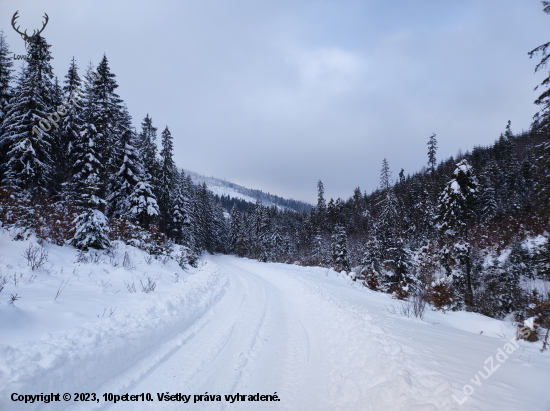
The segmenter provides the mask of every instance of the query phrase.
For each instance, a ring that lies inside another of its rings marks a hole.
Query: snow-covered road
[[[35,343],[24,342],[0,347],[0,368],[6,381],[0,404],[0,410],[50,410],[65,409],[152,410],[195,409],[218,410],[231,409],[316,410],[550,410],[550,396],[546,388],[550,377],[550,354],[539,352],[537,346],[523,342],[509,356],[487,379],[478,377],[488,359],[513,338],[512,325],[476,314],[428,312],[424,321],[402,317],[387,310],[395,302],[388,296],[365,289],[331,270],[280,264],[268,264],[227,256],[206,256],[206,263],[184,283],[143,297],[130,293],[116,316],[47,338]],[[21,392],[86,392],[122,394],[152,393],[154,402],[125,402],[25,404],[10,402],[4,395],[17,389]],[[279,402],[225,401],[224,395],[243,394],[277,395]],[[157,401],[157,393],[192,395],[189,403]],[[193,401],[194,395],[221,395],[221,401]],[[462,391],[467,383],[475,391],[467,397]]]
[[[191,409],[208,409],[369,410],[449,410],[455,409],[516,410],[533,400],[522,398],[521,376],[531,377],[529,369],[509,379],[517,386],[506,385],[496,374],[486,382],[460,406],[452,397],[453,392],[460,401],[465,397],[461,389],[484,364],[484,359],[505,344],[497,338],[483,338],[474,334],[428,322],[420,322],[391,315],[385,309],[392,303],[386,296],[351,287],[346,279],[323,276],[324,269],[310,269],[278,264],[263,264],[253,261],[226,256],[215,256],[208,259],[230,278],[225,295],[212,309],[210,320],[153,370],[127,390],[133,392],[162,392],[194,394],[224,394],[277,394],[281,402],[249,403],[200,402],[186,405]],[[151,409],[149,404],[126,403],[113,405],[112,410]],[[542,393],[542,381],[533,381],[522,388],[533,394]],[[155,409],[176,409],[174,403],[155,403]],[[538,403],[541,409],[548,409],[548,403]]]

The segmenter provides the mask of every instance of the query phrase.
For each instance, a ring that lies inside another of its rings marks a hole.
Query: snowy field
[[[0,410],[203,410],[428,410],[550,410],[550,352],[540,353],[540,345],[514,340],[513,325],[472,313],[427,311],[424,320],[410,319],[391,312],[400,304],[386,295],[363,289],[342,275],[326,269],[262,263],[228,256],[205,256],[197,269],[184,271],[173,261],[148,260],[139,250],[121,245],[112,255],[99,254],[95,261],[77,263],[78,253],[73,248],[43,245],[49,256],[45,269],[31,270],[22,254],[32,241],[12,241],[7,233],[0,234],[0,276],[10,279],[0,294]],[[12,392],[24,395],[54,393],[95,393],[100,402],[11,402]],[[103,393],[122,394],[152,393],[152,402],[111,402],[103,400]],[[225,401],[225,395],[244,394],[276,395],[280,402]],[[190,395],[189,403],[158,401],[157,393]],[[194,396],[206,394],[221,397],[221,401],[194,401]],[[148,278],[157,282],[153,292],[142,292]],[[22,297],[9,305],[10,295]]]

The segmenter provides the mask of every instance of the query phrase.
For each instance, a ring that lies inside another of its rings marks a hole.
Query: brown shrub
[[[450,280],[446,277],[441,277],[432,281],[426,288],[426,294],[427,298],[436,309],[445,311],[450,309],[452,304],[454,300],[453,296],[454,296],[452,284]]]

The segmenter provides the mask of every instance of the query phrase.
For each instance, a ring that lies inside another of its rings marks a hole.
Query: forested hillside
[[[245,211],[249,202],[261,201],[263,205],[284,207],[298,212],[309,211],[313,205],[298,200],[290,199],[286,199],[270,193],[266,193],[260,190],[250,189],[228,181],[213,177],[204,176],[188,170],[184,170],[186,174],[190,175],[193,182],[197,185],[205,183],[210,191],[214,194],[216,201],[221,203],[223,207],[229,211],[235,202],[240,211]]]

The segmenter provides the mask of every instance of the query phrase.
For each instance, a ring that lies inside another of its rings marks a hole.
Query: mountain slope
[[[300,212],[303,211],[309,211],[313,206],[305,202],[292,199],[287,199],[255,189],[251,189],[217,178],[204,176],[190,170],[184,170],[186,174],[190,175],[192,180],[196,184],[201,184],[204,182],[212,193],[221,197],[222,195],[247,201],[254,203],[259,199],[263,205],[270,206],[277,206],[281,208],[285,208]]]

